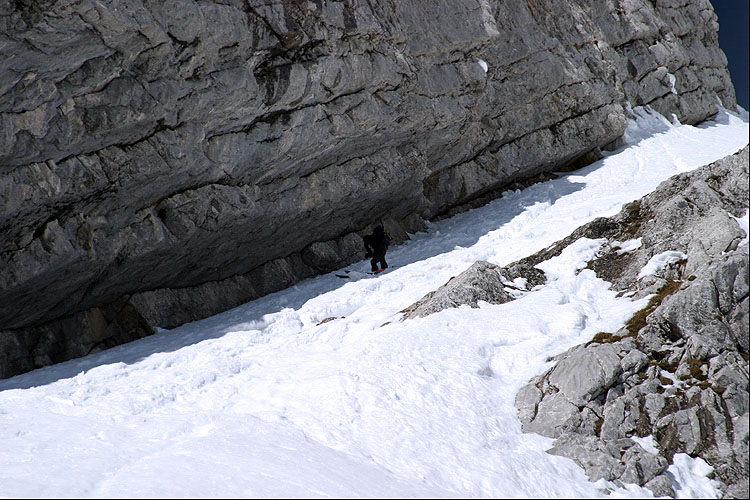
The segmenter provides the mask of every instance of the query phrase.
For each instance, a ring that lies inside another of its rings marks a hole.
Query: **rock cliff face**
[[[650,296],[647,306],[633,316],[619,332],[600,332],[590,341],[555,357],[556,364],[520,390],[515,399],[523,429],[556,439],[550,452],[574,459],[594,481],[600,479],[645,485],[658,496],[675,496],[665,470],[678,452],[701,457],[714,467],[713,474],[727,497],[748,498],[750,415],[748,364],[750,320],[750,286],[747,236],[733,218],[743,216],[748,208],[748,147],[714,164],[666,180],[653,193],[624,207],[617,216],[592,221],[549,248],[503,268],[481,261],[405,310],[404,319],[478,301],[502,303],[545,283],[545,274],[534,266],[555,256],[579,238],[602,239],[606,241],[588,266],[601,278],[611,282],[615,289],[634,298]],[[640,273],[655,256],[668,264],[654,273]],[[527,291],[511,285],[523,277]]]
[[[403,238],[419,224],[519,179],[589,161],[624,132],[628,105],[648,105],[683,122],[696,123],[714,115],[718,100],[730,109],[736,104],[723,53],[718,47],[716,19],[708,0],[502,2],[493,0],[391,1],[119,0],[0,0],[0,376],[7,376],[149,334],[150,325],[169,327],[212,314],[363,257],[359,233],[380,219]]]

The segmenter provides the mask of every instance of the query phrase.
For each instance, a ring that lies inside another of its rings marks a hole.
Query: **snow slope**
[[[674,124],[646,109],[637,109],[626,135],[627,146],[582,170],[504,196],[486,206],[434,224],[387,254],[393,269],[380,275],[344,281],[331,272],[224,313],[100,353],[0,381],[0,497],[498,497],[603,497],[650,497],[650,491],[632,485],[618,488],[603,481],[591,483],[574,461],[545,453],[553,440],[521,432],[513,402],[517,389],[550,366],[548,358],[603,331],[614,331],[644,303],[618,297],[584,265],[602,242],[582,239],[542,266],[551,282],[507,304],[447,310],[424,318],[401,322],[399,311],[441,285],[480,258],[502,266],[546,247],[595,217],[615,215],[623,205],[652,191],[662,180],[730,155],[748,144],[748,118],[722,110],[715,121],[696,127]],[[671,468],[679,496],[716,497],[715,485],[705,477],[710,466],[680,455]],[[364,261],[351,267],[355,272],[368,270]]]

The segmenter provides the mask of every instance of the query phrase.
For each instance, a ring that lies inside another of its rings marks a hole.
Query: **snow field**
[[[450,309],[427,317],[402,322],[400,311],[480,259],[503,265],[543,249],[594,218],[616,214],[624,204],[644,196],[669,176],[702,166],[741,149],[748,141],[748,119],[722,110],[714,123],[697,127],[675,124],[647,110],[638,109],[626,135],[628,145],[586,168],[524,190],[510,192],[486,206],[434,224],[387,254],[394,270],[348,282],[329,273],[215,316],[78,360],[74,360],[0,382],[0,497],[401,497],[594,498],[611,489],[615,497],[650,497],[650,491],[631,485],[619,488],[602,481],[591,483],[574,461],[546,453],[553,440],[522,432],[513,403],[518,388],[551,366],[548,358],[589,339],[598,331],[614,331],[646,303],[616,296],[608,284],[583,267],[604,241],[581,239],[557,257],[540,265],[551,281],[507,304]],[[680,496],[716,494],[703,465],[681,456],[671,470]],[[366,272],[365,260],[350,268]]]

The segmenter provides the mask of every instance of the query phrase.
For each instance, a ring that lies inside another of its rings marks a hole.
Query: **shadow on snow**
[[[219,338],[230,332],[262,329],[266,324],[264,317],[287,308],[297,310],[311,299],[340,287],[352,280],[343,280],[335,276],[337,271],[305,280],[278,292],[273,293],[211,317],[168,330],[159,329],[154,335],[83,357],[42,368],[0,381],[0,390],[22,389],[51,384],[58,380],[70,378],[96,367],[116,363],[134,364],[153,354],[170,352],[211,339]],[[503,226],[532,206],[539,203],[553,204],[556,200],[580,190],[586,185],[567,180],[568,175],[585,175],[602,167],[604,161],[600,160],[584,168],[564,174],[558,178],[536,184],[524,189],[521,196],[514,196],[515,192],[506,193],[486,205],[431,224],[426,232],[411,235],[411,239],[391,250],[388,255],[391,263],[401,268],[453,250],[457,247],[471,247],[484,235]],[[660,128],[646,127],[627,137],[629,143],[609,155],[614,154],[648,137],[665,131],[671,126],[664,118]],[[705,122],[698,127],[706,128],[726,122],[728,118],[720,112],[715,118],[716,122]],[[369,270],[369,259],[345,267],[349,269]],[[637,120],[648,118],[648,113],[636,114]],[[362,279],[379,279],[365,274]]]

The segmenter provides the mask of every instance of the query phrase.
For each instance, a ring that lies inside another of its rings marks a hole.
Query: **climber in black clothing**
[[[385,257],[391,238],[382,226],[377,226],[370,235],[366,235],[363,239],[366,252],[366,257],[372,257],[371,261],[371,266],[372,272],[380,272],[384,270],[388,267]],[[378,269],[378,262],[380,265],[380,269]]]

